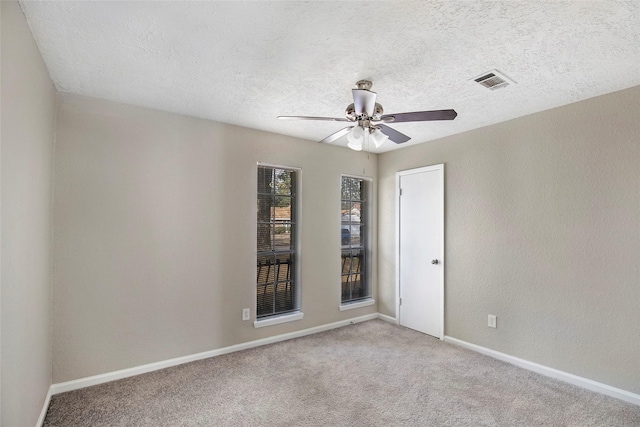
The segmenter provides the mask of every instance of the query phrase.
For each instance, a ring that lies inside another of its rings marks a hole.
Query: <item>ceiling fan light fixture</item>
[[[347,135],[348,142],[347,146],[352,149],[356,151],[362,151],[363,147],[364,135],[364,129],[360,126],[355,126]]]
[[[361,126],[357,125],[359,126],[354,126],[353,128],[347,135],[349,142],[362,145],[364,129]]]
[[[355,151],[362,151],[363,149],[363,145],[361,140],[358,144],[358,142],[349,142],[347,145],[349,148]]]
[[[379,148],[389,137],[383,133],[380,129],[376,128],[371,134],[371,139],[373,142],[376,148]]]

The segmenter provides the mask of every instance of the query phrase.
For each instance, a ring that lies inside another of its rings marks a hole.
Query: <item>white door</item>
[[[399,172],[397,176],[399,200],[398,205],[398,292],[399,299],[398,309],[400,325],[443,339],[444,335],[444,270],[443,261],[444,239],[444,164],[429,167]]]

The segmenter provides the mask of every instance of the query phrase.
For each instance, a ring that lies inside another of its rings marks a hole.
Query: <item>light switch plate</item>
[[[493,328],[497,328],[497,316],[489,314],[488,317],[488,327]]]

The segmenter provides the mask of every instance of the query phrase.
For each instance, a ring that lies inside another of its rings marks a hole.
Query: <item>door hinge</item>
[[[400,298],[399,301],[399,305],[402,305],[402,298]]]
[[[400,187],[399,191],[399,195],[402,196],[402,190]]]

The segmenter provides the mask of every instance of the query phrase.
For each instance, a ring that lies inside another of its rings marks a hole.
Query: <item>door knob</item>
[[[431,264],[439,264],[439,260],[437,259],[435,259],[431,261]]]

